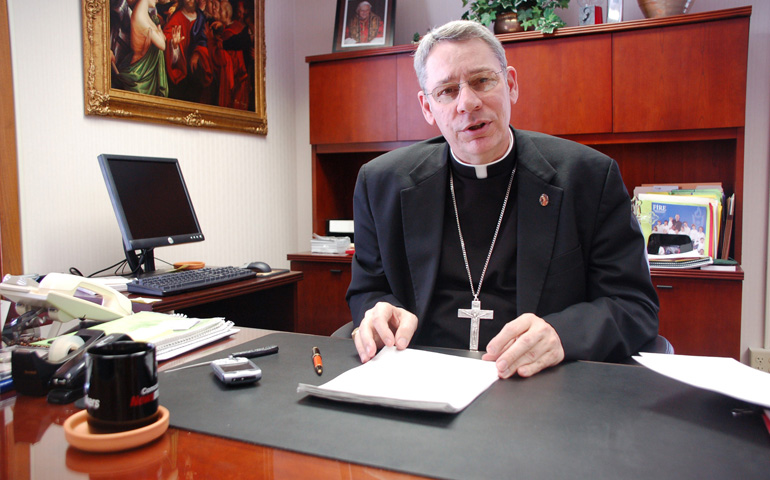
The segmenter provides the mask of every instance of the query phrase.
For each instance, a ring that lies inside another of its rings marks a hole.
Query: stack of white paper
[[[349,237],[339,237],[321,236],[313,233],[313,237],[311,240],[311,253],[334,253],[343,254],[350,247],[351,242]]]
[[[395,347],[385,347],[370,361],[346,372],[319,387],[300,383],[296,391],[334,400],[402,408],[454,413],[460,412],[499,378],[497,369],[494,362],[411,349],[398,351]]]
[[[636,361],[660,374],[696,387],[717,392],[770,409],[770,374],[752,368],[743,364],[732,358],[718,357],[641,353],[640,356],[633,357]]]

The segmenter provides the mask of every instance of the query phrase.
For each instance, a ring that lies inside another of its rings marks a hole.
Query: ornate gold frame
[[[85,115],[110,116],[142,121],[197,127],[203,127],[267,135],[267,125],[265,91],[264,0],[255,0],[255,87],[255,111],[246,111],[172,99],[110,88],[110,63],[109,32],[110,24],[109,0],[82,0],[83,14],[83,31]]]

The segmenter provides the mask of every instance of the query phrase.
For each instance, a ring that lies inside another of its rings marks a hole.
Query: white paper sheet
[[[371,360],[342,374],[321,386],[316,386],[300,383],[297,392],[336,400],[401,408],[454,413],[460,412],[498,379],[498,373],[494,362],[411,349],[398,350],[394,347],[385,347]]]
[[[641,364],[663,375],[696,387],[717,392],[770,409],[770,374],[749,367],[732,358],[645,353],[641,353],[640,356],[632,357]]]

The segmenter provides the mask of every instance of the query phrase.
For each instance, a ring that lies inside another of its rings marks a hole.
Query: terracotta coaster
[[[162,406],[158,406],[160,414],[157,421],[149,425],[137,429],[114,433],[96,433],[92,432],[87,422],[87,411],[83,410],[72,415],[66,419],[63,425],[66,440],[72,446],[85,451],[94,452],[115,452],[134,448],[148,443],[162,435],[168,429],[170,416],[169,410]]]

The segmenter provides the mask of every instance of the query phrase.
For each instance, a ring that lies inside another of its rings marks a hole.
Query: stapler
[[[90,348],[105,345],[116,341],[127,340],[132,340],[128,335],[120,333],[113,333],[108,335],[95,335],[93,338],[77,351],[54,372],[49,382],[50,390],[47,396],[47,402],[55,404],[65,404],[70,403],[83,396],[86,373],[86,363],[85,355]]]
[[[62,358],[57,360],[50,360],[47,352],[39,348],[25,347],[18,348],[12,352],[11,362],[12,366],[12,377],[16,391],[22,394],[34,396],[42,396],[47,394],[50,388],[50,380],[60,367],[76,356],[89,345],[105,335],[102,330],[79,330],[75,335],[81,338],[83,344],[78,350],[72,351]]]
[[[116,341],[130,339],[127,335],[117,333],[105,335],[103,331],[94,329],[83,329],[74,334],[81,339],[82,345],[59,360],[51,361],[47,353],[39,348],[25,347],[18,348],[12,352],[11,363],[14,386],[17,392],[25,395],[36,396],[48,395],[49,403],[68,403],[83,395],[82,391],[85,380],[85,354],[91,347]],[[52,389],[59,390],[51,395]]]

